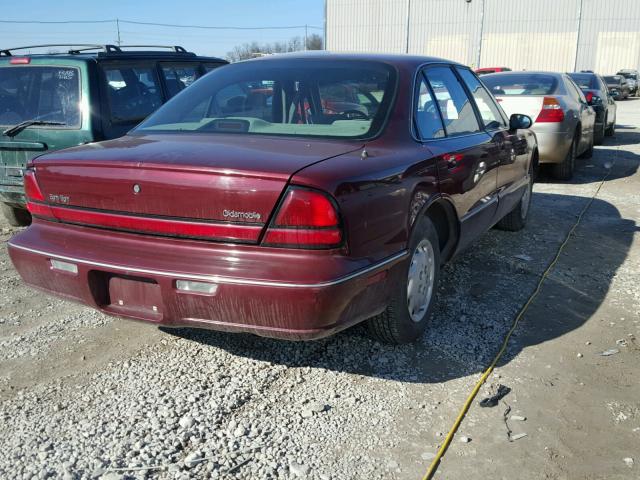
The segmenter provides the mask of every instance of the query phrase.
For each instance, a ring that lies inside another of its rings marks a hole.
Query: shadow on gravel
[[[574,177],[571,181],[563,182],[557,180],[550,176],[548,167],[544,165],[537,180],[538,183],[565,183],[577,185],[597,181],[594,175],[603,177],[607,170],[601,165],[597,165],[597,162],[603,163],[616,161],[617,166],[608,177],[607,181],[633,176],[637,171],[640,165],[640,156],[628,150],[620,148],[631,145],[640,145],[640,131],[633,126],[618,126],[615,136],[605,138],[604,144],[596,147],[594,151],[594,157],[590,159],[578,158],[576,162],[577,169]]]
[[[363,324],[324,340],[306,343],[287,342],[243,334],[233,334],[193,329],[166,329],[168,333],[208,346],[223,349],[235,355],[293,367],[310,367],[398,381],[418,383],[436,383],[482,371],[497,351],[516,314],[533,291],[540,275],[552,259],[560,243],[586,201],[585,197],[541,193],[535,193],[531,221],[523,232],[511,233],[494,230],[487,233],[465,253],[444,267],[437,306],[426,334],[417,344],[400,346],[383,345],[368,338]],[[607,202],[596,199],[584,221],[523,323],[525,327],[517,331],[501,363],[509,363],[524,347],[552,340],[582,325],[594,314],[603,300],[617,270],[624,261],[637,228],[634,221],[622,218],[616,208]]]

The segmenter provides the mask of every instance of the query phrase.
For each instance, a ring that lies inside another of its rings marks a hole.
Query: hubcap
[[[433,248],[429,240],[423,239],[417,246],[412,255],[408,272],[407,293],[407,304],[410,317],[415,322],[421,321],[425,314],[430,303],[433,292],[435,275],[435,257]]]

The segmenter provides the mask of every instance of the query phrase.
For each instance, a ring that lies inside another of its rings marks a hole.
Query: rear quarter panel
[[[370,143],[365,147],[367,154],[366,159],[361,156],[362,150],[333,158],[304,169],[292,178],[292,183],[310,186],[330,192],[337,200],[345,227],[350,255],[357,257],[370,257],[374,262],[405,249],[410,234],[412,202],[435,198],[439,195],[436,162],[428,148],[411,141],[406,143],[388,143],[381,141]]]

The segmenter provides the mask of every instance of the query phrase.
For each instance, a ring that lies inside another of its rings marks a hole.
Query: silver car
[[[567,74],[552,72],[524,72],[496,73],[482,76],[481,80],[487,85],[508,116],[516,113],[528,115],[534,122],[532,129],[537,136],[540,164],[551,164],[553,176],[564,181],[573,177],[576,156],[591,157],[593,150],[596,113],[588,103],[584,95]]]

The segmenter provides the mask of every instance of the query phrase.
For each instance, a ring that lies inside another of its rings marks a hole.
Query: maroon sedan
[[[24,177],[33,224],[9,242],[11,259],[25,282],[44,291],[85,304],[109,314],[171,326],[191,326],[293,339],[317,339],[366,319],[377,338],[397,343],[415,340],[425,328],[434,303],[440,266],[494,224],[509,230],[521,230],[527,219],[537,152],[528,116],[515,115],[509,120],[471,70],[464,66],[432,57],[315,54],[274,56],[221,67],[185,90],[123,138],[52,153],[33,160]]]

